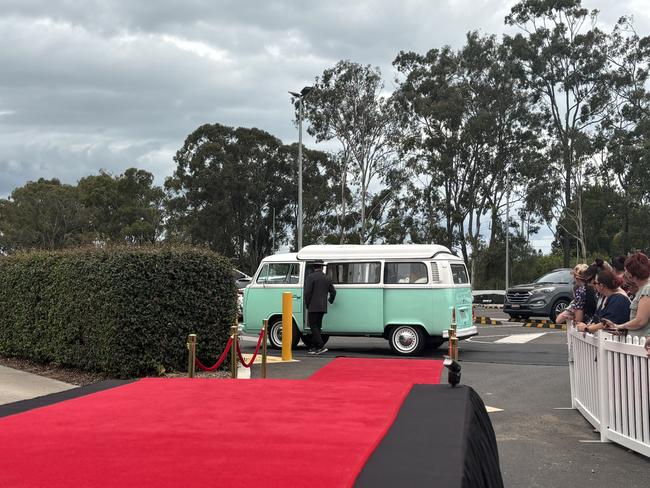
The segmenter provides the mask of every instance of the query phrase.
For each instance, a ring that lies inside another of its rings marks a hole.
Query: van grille
[[[524,303],[527,301],[531,294],[530,292],[519,292],[515,291],[513,292],[507,292],[506,296],[509,303]]]

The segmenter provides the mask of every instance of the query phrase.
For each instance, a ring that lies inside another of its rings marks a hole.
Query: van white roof
[[[448,248],[444,246],[432,244],[399,244],[397,245],[312,245],[304,247],[297,253],[296,258],[299,260],[320,260],[329,261],[341,259],[341,260],[392,259],[429,259],[436,256],[454,259],[460,259],[452,254]]]

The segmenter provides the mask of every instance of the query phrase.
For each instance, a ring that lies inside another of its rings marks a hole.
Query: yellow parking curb
[[[566,325],[564,324],[557,324],[545,321],[541,322],[536,322],[538,323],[528,322],[522,325],[525,327],[534,328],[546,328],[551,329],[566,330]]]
[[[501,320],[494,319],[487,317],[481,316],[477,316],[473,319],[475,324],[490,325],[503,325],[501,321]]]

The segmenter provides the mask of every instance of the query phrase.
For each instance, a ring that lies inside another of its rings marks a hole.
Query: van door
[[[293,296],[293,301],[292,313],[299,328],[303,319],[302,302],[302,287],[300,283],[300,263],[294,262],[272,262],[264,264],[258,275],[255,283],[249,286],[246,292],[246,299],[244,316],[246,332],[255,332],[261,329],[262,321],[273,315],[282,313],[282,296],[284,292],[291,292]]]
[[[454,288],[454,304],[456,311],[456,321],[458,330],[459,329],[473,326],[472,311],[472,293],[467,271],[464,263],[460,262],[449,262]]]
[[[328,311],[323,320],[323,333],[334,335],[348,335],[371,334],[379,335],[383,333],[383,290],[381,282],[382,262],[331,262],[326,264],[326,273],[332,279],[337,292],[335,303],[328,306]]]

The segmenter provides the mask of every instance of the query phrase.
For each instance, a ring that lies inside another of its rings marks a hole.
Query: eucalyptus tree
[[[341,225],[337,213],[337,192],[339,188],[338,155],[304,148],[303,153],[303,235],[303,245],[330,242],[336,242],[336,235]],[[291,161],[297,161],[298,144],[294,144],[285,147]],[[293,222],[297,221],[297,201],[293,200],[290,204]],[[291,178],[291,195],[297,195],[297,178]],[[343,192],[347,202],[350,202],[350,192],[346,187]],[[295,244],[298,236],[294,236]]]
[[[167,204],[169,237],[205,245],[235,260],[238,266],[247,270],[254,270],[262,258],[272,252],[273,236],[272,227],[273,209],[276,209],[276,238],[280,243],[286,239],[293,223],[292,204],[295,198],[294,185],[295,168],[290,151],[276,138],[264,131],[253,128],[234,128],[216,124],[205,124],[188,136],[183,146],[175,155],[176,171],[164,182],[170,198]]]
[[[0,253],[11,253],[19,250],[35,248],[44,249],[58,249],[90,242],[91,238],[89,213],[79,200],[77,186],[62,183],[57,179],[49,179],[39,178],[13,190],[9,198],[0,200]]]
[[[378,68],[342,60],[333,67],[325,70],[321,76],[316,78],[316,82],[305,103],[305,116],[309,123],[308,132],[315,137],[317,142],[337,141],[340,151],[340,211],[339,215],[341,244],[345,240],[346,230],[342,224],[347,221],[347,188],[354,188],[358,191],[359,219],[357,230],[359,243],[368,241],[368,206],[377,188],[381,185],[383,177],[394,162],[393,136],[396,122],[388,97],[383,94],[383,82]]]
[[[427,54],[401,53],[393,63],[403,77],[394,96],[394,100],[402,117],[402,151],[407,154],[408,168],[412,176],[408,183],[409,195],[419,197],[421,206],[429,215],[440,209],[446,226],[446,243],[451,246],[457,241],[465,258],[469,261],[469,247],[474,251],[480,247],[482,217],[491,212],[492,228],[496,230],[502,202],[507,189],[506,180],[508,175],[523,182],[526,172],[522,166],[529,161],[537,146],[533,125],[534,118],[530,112],[525,91],[518,80],[516,66],[508,49],[497,42],[495,36],[481,37],[477,32],[470,32],[465,47],[456,52],[447,47],[430,50]],[[429,229],[435,234],[437,225]]]
[[[549,142],[547,181],[554,177],[557,193],[548,196],[560,200],[554,215],[563,234],[564,265],[569,266],[571,236],[576,237],[585,248],[585,238],[581,223],[580,204],[572,206],[572,198],[580,198],[580,184],[584,174],[585,166],[593,151],[592,139],[597,126],[605,120],[612,103],[611,78],[609,74],[608,36],[596,26],[598,11],[583,8],[580,0],[522,0],[514,6],[505,20],[507,25],[518,27],[523,32],[503,38],[517,56],[523,79],[533,95],[532,101],[545,121]]]
[[[599,150],[597,174],[598,186],[618,194],[616,204],[622,225],[617,240],[621,245],[617,252],[625,252],[642,244],[634,236],[633,228],[639,220],[638,213],[646,204],[650,204],[650,92],[646,89],[650,71],[650,36],[643,38],[638,35],[631,18],[623,16],[618,22],[611,35],[608,52],[608,57],[612,66],[612,91],[617,103],[613,104],[607,118],[601,126],[597,141]]]
[[[163,219],[164,191],[153,183],[155,178],[149,172],[135,168],[129,168],[122,174],[114,176],[105,171],[100,171],[99,175],[92,175],[80,179],[77,186],[79,201],[88,211],[91,230],[95,241],[104,242],[138,244],[154,243],[161,237],[163,230]]]

